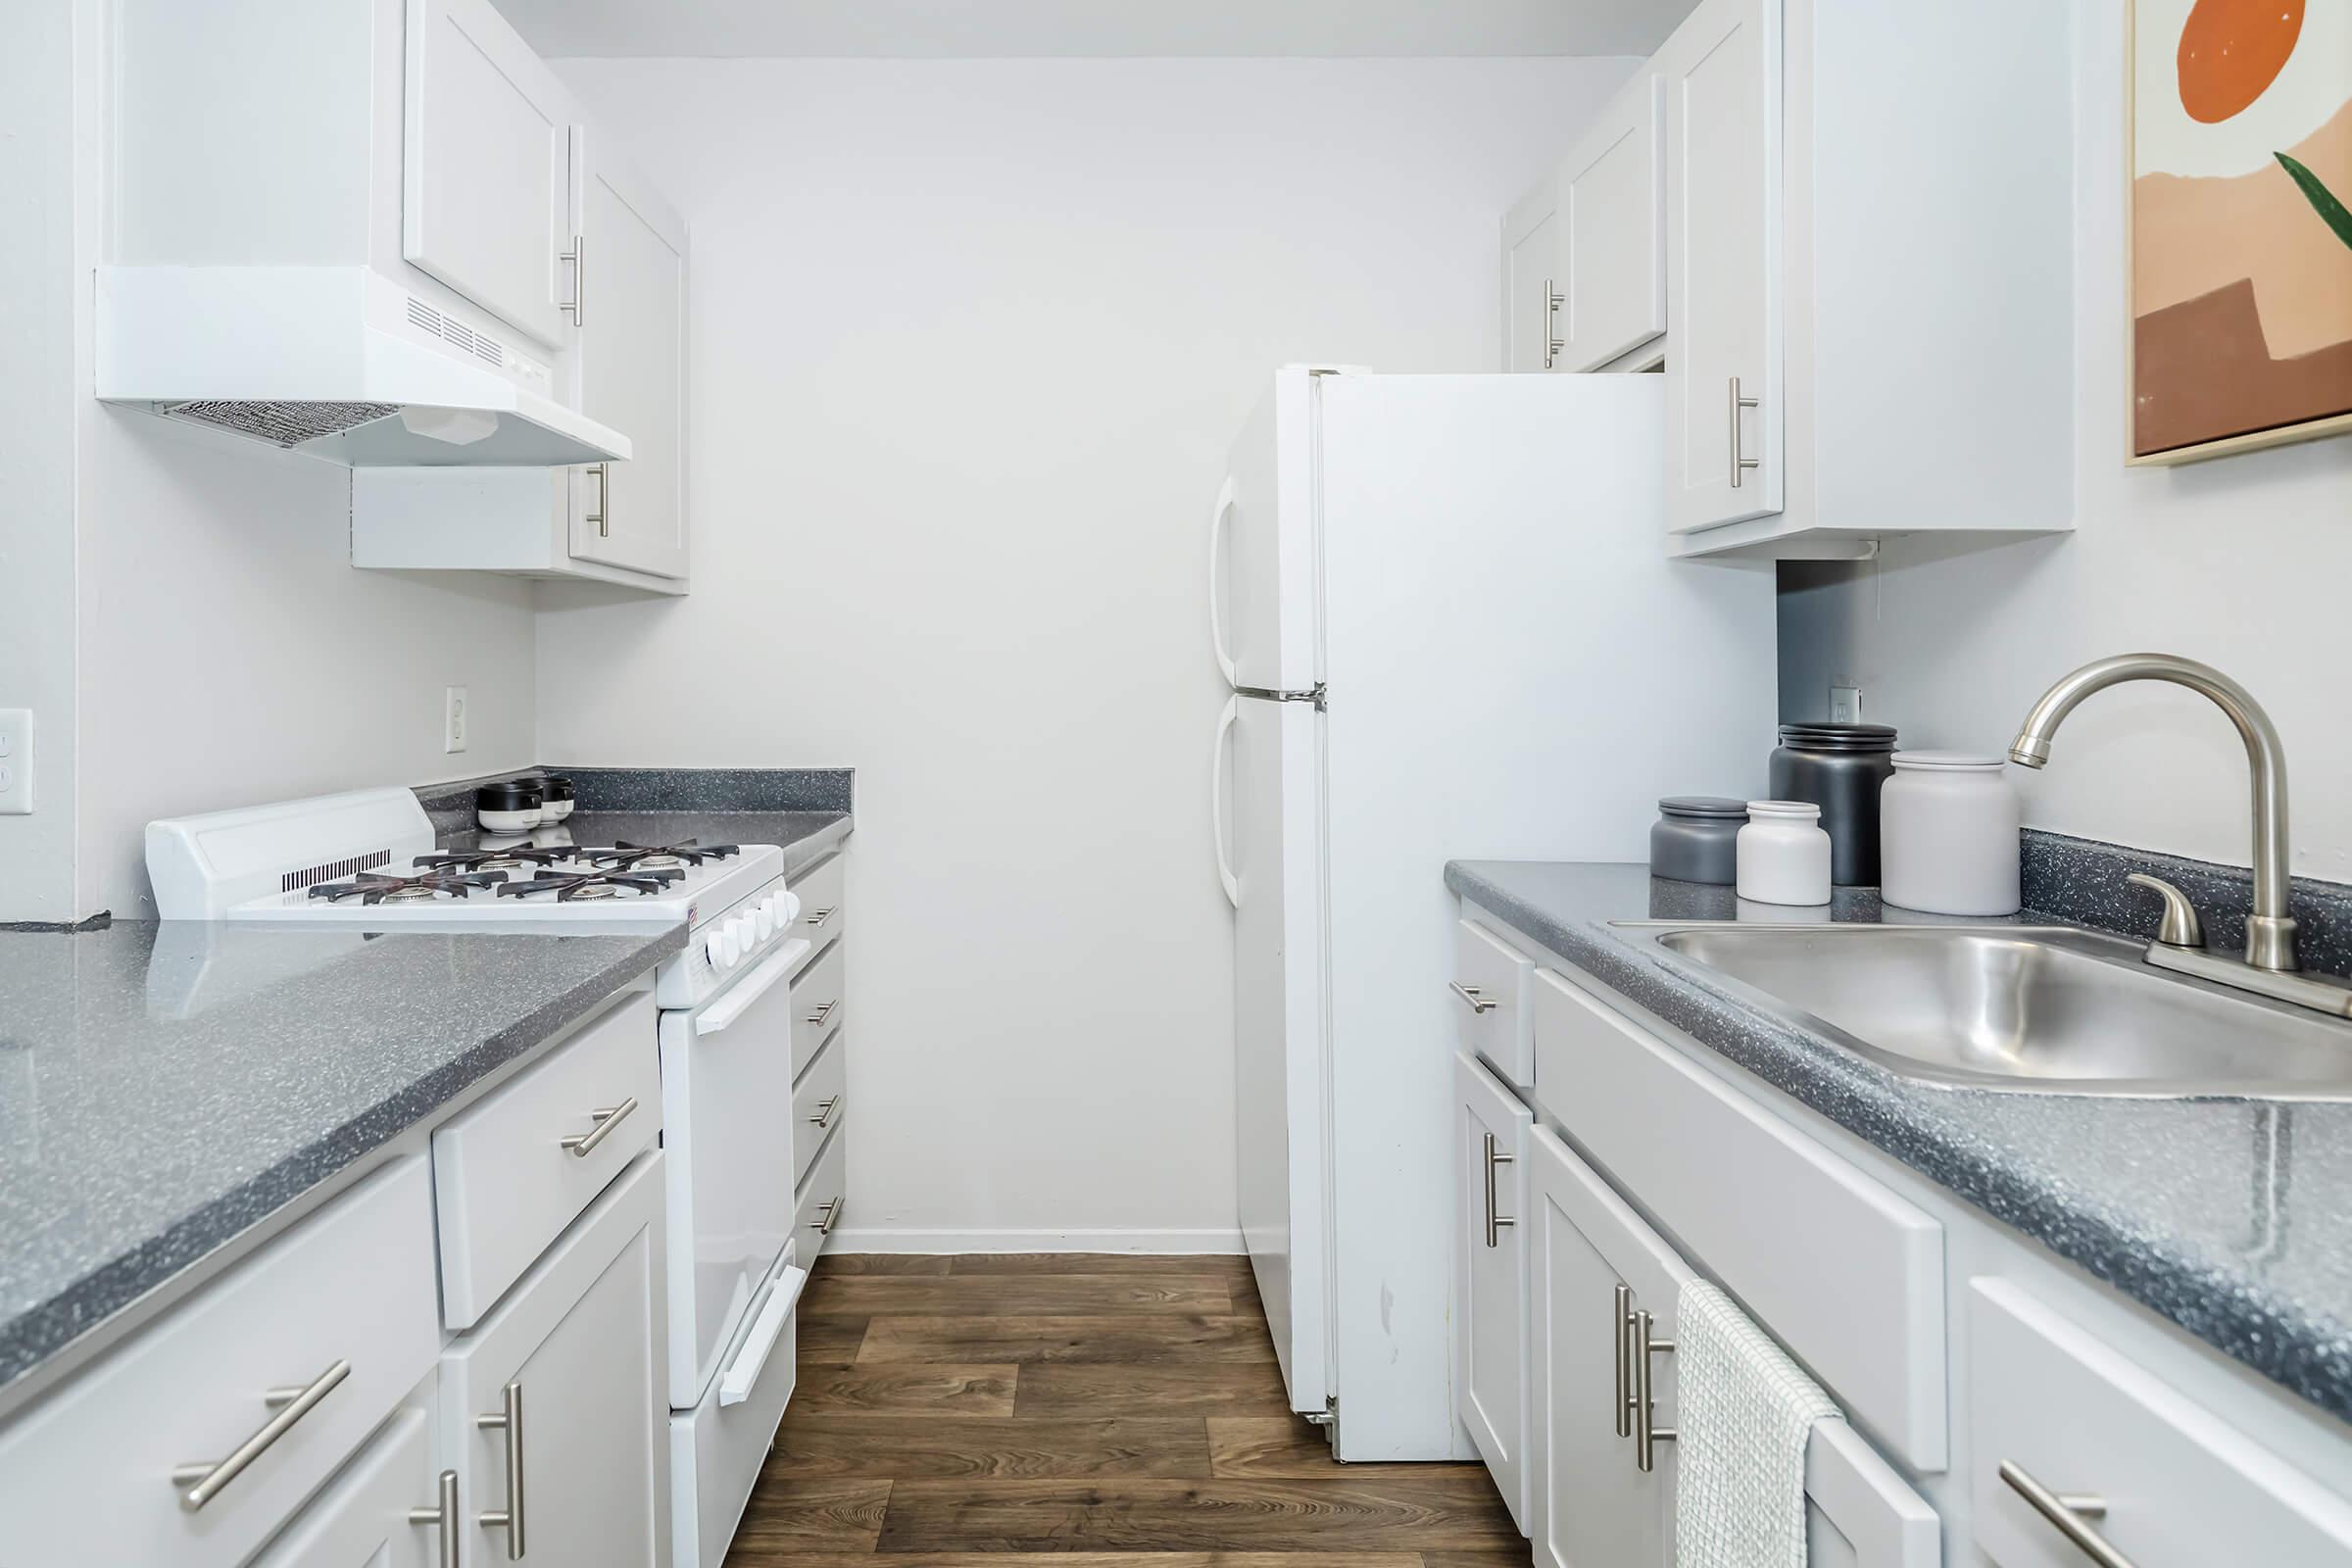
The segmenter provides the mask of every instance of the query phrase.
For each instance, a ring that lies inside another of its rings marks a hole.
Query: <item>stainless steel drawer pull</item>
[[[828,1237],[835,1228],[844,1206],[843,1199],[838,1196],[821,1206],[821,1218],[811,1223],[810,1228]]]
[[[560,302],[558,309],[572,315],[575,326],[584,325],[584,235],[573,235],[572,249],[559,253],[559,260],[573,267],[572,299]]]
[[[836,912],[838,906],[827,906],[807,917],[806,924],[812,928],[820,927],[826,924]]]
[[[1613,1287],[1611,1333],[1615,1348],[1615,1387],[1614,1415],[1616,1436],[1624,1438],[1632,1436],[1631,1333],[1634,1323],[1631,1288],[1621,1282]]]
[[[1651,1363],[1652,1354],[1672,1352],[1675,1347],[1671,1340],[1652,1339],[1653,1315],[1644,1308],[1635,1311],[1629,1355],[1634,1386],[1631,1413],[1638,1470],[1647,1474],[1655,1468],[1654,1443],[1674,1440],[1677,1435],[1674,1430],[1656,1427]]]
[[[1482,1015],[1500,1006],[1499,1002],[1483,998],[1481,988],[1448,981],[1448,988],[1470,1006],[1474,1014]]]
[[[1731,458],[1730,484],[1732,488],[1741,488],[1743,471],[1760,467],[1760,460],[1742,457],[1742,435],[1740,414],[1742,410],[1759,408],[1759,400],[1741,395],[1741,377],[1734,376],[1730,378],[1730,452]]]
[[[2003,1459],[1998,1468],[1999,1477],[2086,1556],[2103,1568],[2133,1568],[2133,1563],[2085,1522],[2104,1518],[2108,1509],[2102,1497],[2086,1494],[2064,1494],[2051,1492],[2014,1461]]]
[[[1515,1218],[1498,1215],[1497,1179],[1497,1166],[1514,1163],[1514,1156],[1499,1152],[1495,1134],[1489,1132],[1484,1135],[1484,1167],[1486,1245],[1490,1250],[1498,1247],[1499,1229],[1516,1225]]]
[[[820,1026],[824,1024],[839,1004],[839,999],[823,1003],[816,1010],[807,1016],[807,1023]]]
[[[523,1391],[518,1379],[504,1386],[500,1411],[475,1416],[477,1428],[503,1431],[505,1435],[505,1471],[507,1506],[504,1510],[486,1511],[478,1516],[483,1528],[504,1528],[507,1532],[507,1559],[521,1560],[526,1552],[524,1483]]]
[[[576,1157],[584,1158],[590,1155],[612,1130],[638,1107],[638,1100],[632,1095],[617,1106],[593,1110],[590,1114],[596,1125],[587,1133],[567,1136],[560,1140],[560,1145]]]
[[[1554,369],[1556,357],[1565,350],[1565,342],[1556,332],[1557,318],[1565,302],[1565,295],[1556,288],[1555,280],[1546,278],[1544,284],[1545,303],[1544,369]]]
[[[412,1509],[408,1518],[413,1525],[436,1527],[437,1531],[437,1568],[461,1568],[462,1510],[460,1506],[458,1473],[453,1469],[441,1471],[438,1481],[438,1498],[436,1507]]]
[[[828,1098],[818,1103],[817,1112],[808,1118],[808,1122],[821,1128],[829,1128],[842,1097],[838,1095]]]
[[[610,472],[608,464],[602,462],[586,466],[585,472],[594,475],[597,483],[597,502],[595,511],[583,513],[583,520],[596,526],[600,537],[610,537]]]
[[[339,1358],[308,1386],[267,1390],[264,1401],[277,1412],[223,1459],[177,1466],[170,1475],[173,1486],[185,1488],[180,1500],[183,1510],[193,1513],[202,1509],[246,1468],[289,1431],[350,1375],[351,1364]]]

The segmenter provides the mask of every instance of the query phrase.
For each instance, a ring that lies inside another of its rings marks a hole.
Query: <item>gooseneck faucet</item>
[[[2084,699],[2111,686],[2136,680],[2156,680],[2181,685],[2211,700],[2227,715],[2246,747],[2252,795],[2253,906],[2246,923],[2245,962],[2272,973],[2296,970],[2295,922],[2288,912],[2289,867],[2288,799],[2283,750],[2276,728],[2259,703],[2239,684],[2210,665],[2167,654],[2129,654],[2096,661],[2063,677],[2037,701],[2010,748],[2011,760],[2037,770],[2047,763],[2050,738],[2062,720]]]

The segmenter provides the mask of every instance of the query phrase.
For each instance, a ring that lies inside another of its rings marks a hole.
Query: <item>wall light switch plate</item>
[[[466,749],[469,719],[467,687],[454,684],[445,688],[444,754],[464,753]]]
[[[32,711],[25,709],[0,709],[0,814],[29,814],[33,809],[33,754]]]
[[[1849,724],[1862,722],[1861,688],[1847,686],[1832,686],[1830,692],[1829,722]]]

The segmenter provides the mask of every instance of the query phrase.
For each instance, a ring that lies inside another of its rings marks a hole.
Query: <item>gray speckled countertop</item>
[[[623,811],[580,809],[555,828],[543,828],[531,835],[531,842],[593,846],[624,841],[648,845],[670,845],[692,839],[705,844],[776,844],[784,850],[784,875],[789,879],[844,843],[853,829],[851,813],[833,810],[688,810]],[[441,833],[438,845],[447,851],[477,849],[485,837],[512,843],[512,837],[467,830]]]
[[[577,936],[498,932],[364,934],[351,929],[191,922],[122,922],[79,933],[0,933],[0,1398],[51,1355],[316,1187],[457,1101],[474,1084],[532,1051],[684,945],[682,926],[599,924]]]
[[[1737,907],[1730,889],[1652,879],[1643,865],[1486,861],[1449,863],[1446,885],[1652,1013],[2011,1227],[2027,1234],[2241,1362],[2338,1417],[2352,1421],[2352,1103],[2138,1100],[1947,1088],[1899,1078],[1809,1030],[1760,1009],[1722,979],[1614,921],[1753,918],[1768,911]],[[1870,890],[1840,890],[1831,919],[1936,922],[1937,917],[1884,911]]]

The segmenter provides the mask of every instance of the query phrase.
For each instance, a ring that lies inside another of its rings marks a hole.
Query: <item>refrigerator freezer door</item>
[[[1309,689],[1321,679],[1315,532],[1315,429],[1325,373],[1293,367],[1277,372],[1231,453],[1226,480],[1213,504],[1210,521],[1211,644],[1228,683],[1244,688],[1294,691]]]
[[[1321,1413],[1332,1391],[1330,1372],[1327,1110],[1329,1103],[1324,1012],[1320,764],[1322,715],[1308,705],[1244,697],[1238,701],[1231,744],[1230,856],[1236,887],[1236,1068],[1239,1214],[1292,1405],[1299,1412]]]

